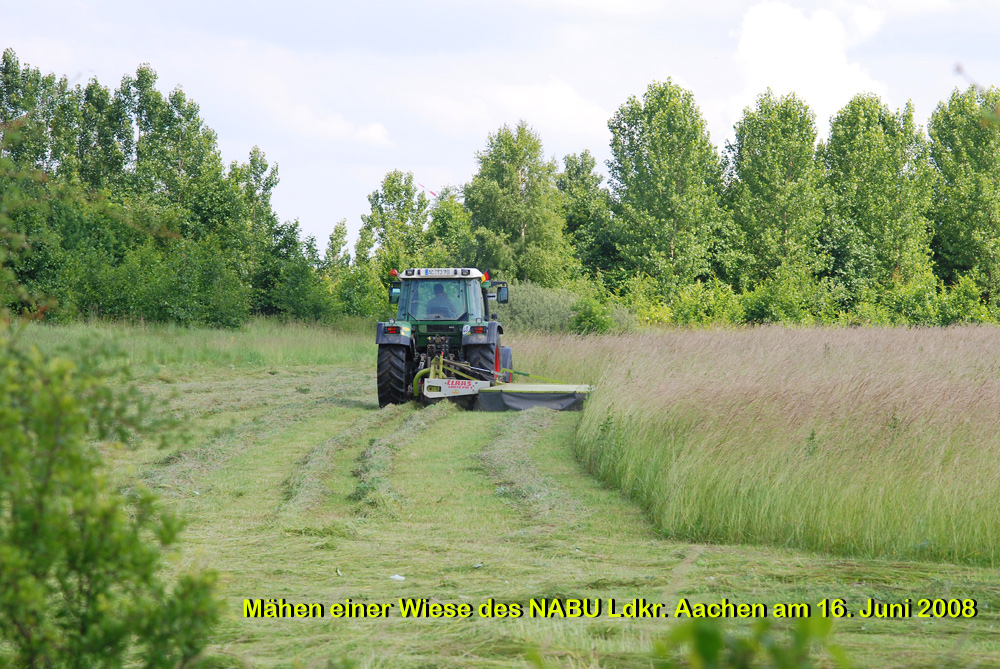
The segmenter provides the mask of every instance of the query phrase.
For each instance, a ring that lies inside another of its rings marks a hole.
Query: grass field
[[[210,651],[222,666],[319,666],[348,657],[365,666],[524,666],[532,648],[555,666],[649,666],[649,650],[674,619],[472,618],[451,620],[388,618],[245,619],[244,598],[282,598],[293,603],[396,602],[402,596],[453,604],[522,603],[540,597],[645,599],[674,607],[682,597],[694,602],[811,603],[841,597],[855,613],[870,598],[887,603],[934,598],[977,599],[979,615],[970,619],[841,619],[833,636],[859,666],[1000,666],[1000,579],[995,568],[997,396],[998,347],[994,329],[681,331],[598,338],[525,336],[515,339],[515,367],[566,380],[596,383],[597,389],[585,413],[470,413],[449,405],[377,408],[374,391],[374,347],[370,333],[258,322],[239,332],[92,325],[29,328],[20,336],[43,347],[78,353],[86,340],[115,345],[132,364],[142,388],[169,401],[190,435],[186,444],[164,452],[149,445],[105,452],[110,476],[123,488],[143,481],[189,519],[186,540],[172,567],[217,569],[226,612]]]

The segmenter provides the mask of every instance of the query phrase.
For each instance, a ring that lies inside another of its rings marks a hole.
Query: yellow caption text
[[[294,603],[281,599],[244,599],[243,614],[245,618],[376,618],[394,617],[418,619],[493,618],[746,618],[799,618],[817,616],[838,618],[885,619],[908,618],[974,618],[977,614],[977,602],[973,599],[905,599],[894,603],[870,598],[854,602],[841,599],[824,599],[814,603],[798,602],[787,603],[731,602],[728,598],[707,602],[693,602],[685,597],[673,603],[655,603],[643,598],[621,599],[607,598],[562,599],[552,598],[531,599],[526,602],[499,602],[492,599],[476,604],[466,602],[444,603],[421,598],[401,598],[391,602],[362,602],[349,599],[332,603]]]

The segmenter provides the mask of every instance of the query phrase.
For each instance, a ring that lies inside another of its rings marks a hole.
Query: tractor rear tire
[[[377,381],[378,399],[380,408],[392,404],[404,404],[407,400],[406,394],[409,381],[409,373],[408,348],[400,345],[380,345],[378,350],[377,367]]]
[[[466,347],[466,360],[472,367],[484,370],[495,370],[497,349],[494,345],[476,345]],[[473,375],[484,380],[492,381],[496,378],[491,371],[474,371]]]

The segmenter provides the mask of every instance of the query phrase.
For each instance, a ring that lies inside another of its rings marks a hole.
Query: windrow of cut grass
[[[1000,564],[1000,371],[1000,331],[991,327],[956,327],[944,329],[792,329],[769,327],[745,330],[669,331],[603,338],[527,337],[519,341],[524,360],[542,373],[596,384],[577,434],[576,453],[595,474],[641,503],[664,533],[693,541],[792,546],[843,555]]]

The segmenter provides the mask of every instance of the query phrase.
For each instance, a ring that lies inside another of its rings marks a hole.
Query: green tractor
[[[472,268],[410,268],[402,272],[390,271],[393,280],[389,289],[389,302],[398,305],[396,318],[377,324],[376,341],[378,346],[377,383],[379,405],[400,404],[415,399],[428,402],[447,397],[470,404],[480,389],[511,380],[512,350],[501,345],[502,327],[494,313],[490,313],[490,302],[507,303],[508,287],[505,281],[490,281],[488,274]]]

